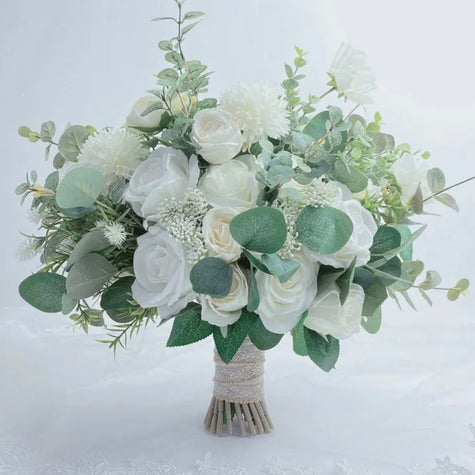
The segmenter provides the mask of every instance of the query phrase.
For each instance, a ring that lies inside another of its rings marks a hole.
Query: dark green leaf
[[[226,363],[230,362],[242,344],[249,332],[251,328],[256,322],[257,317],[254,313],[250,313],[243,308],[241,316],[236,322],[228,327],[227,332],[227,336],[223,337],[220,327],[214,327],[213,334],[214,339],[217,351],[222,360]]]
[[[287,227],[283,214],[277,209],[265,206],[250,209],[234,217],[230,223],[230,230],[233,238],[245,248],[251,251],[273,254],[280,250],[285,242],[287,235]]]
[[[259,317],[249,331],[249,337],[252,343],[259,349],[264,351],[270,349],[274,347],[279,343],[283,336],[282,334],[278,334],[271,332],[265,328]]]
[[[247,307],[248,311],[252,312],[256,311],[258,307],[260,302],[260,298],[259,294],[253,265],[250,269],[250,280],[249,285],[248,302]]]
[[[348,241],[353,231],[353,224],[350,218],[343,212],[335,208],[327,206],[320,207],[306,206],[300,213],[296,221],[296,229],[298,233],[298,239],[310,250],[323,254],[331,254],[341,249]]]
[[[308,355],[314,363],[326,372],[332,371],[339,357],[339,341],[328,334],[325,338],[316,332],[304,327],[304,335],[308,353]]]
[[[20,283],[19,288],[20,296],[29,304],[43,312],[52,313],[60,312],[62,309],[62,300],[63,296],[66,291],[66,280],[64,276],[57,274],[46,272],[39,272],[28,277]]]
[[[104,310],[112,310],[125,309],[131,307],[132,293],[131,287],[135,279],[133,276],[127,276],[119,279],[103,291],[100,304]]]
[[[250,252],[244,249],[243,252],[249,261],[251,265],[255,267],[265,273],[270,274],[272,273],[269,270],[262,261],[261,259],[254,255]]]
[[[201,319],[201,305],[196,305],[183,311],[174,318],[173,325],[169,338],[167,342],[167,347],[172,347],[188,345],[204,339],[213,333],[213,325]]]
[[[223,298],[228,295],[232,284],[232,267],[224,261],[216,257],[208,257],[201,260],[191,269],[190,278],[194,291],[199,294],[207,294],[214,298]]]
[[[394,277],[395,278],[387,277],[380,277],[381,281],[385,286],[389,286],[398,280],[401,275],[401,260],[397,256],[392,258],[386,263],[378,267],[378,272],[379,271]]]
[[[349,267],[345,271],[342,275],[337,278],[336,283],[340,290],[340,301],[343,306],[349,293],[350,287],[353,282],[355,271],[356,255]]]
[[[396,228],[388,226],[382,226],[378,228],[376,233],[373,239],[373,244],[370,249],[371,255],[382,256],[387,253],[387,252],[397,248],[401,245],[401,234]]]
[[[370,271],[361,267],[359,267],[355,269],[355,273],[354,275],[353,282],[359,285],[365,289],[371,285],[373,281],[373,273]]]
[[[369,316],[373,315],[376,311],[386,299],[388,295],[387,291],[385,286],[379,278],[375,277],[372,282],[370,286],[364,289],[365,293],[365,298],[362,312],[364,316]]]
[[[306,311],[302,316],[297,324],[291,331],[293,342],[293,350],[297,355],[302,356],[308,356],[308,352],[304,332],[304,321],[307,316],[308,312]]]

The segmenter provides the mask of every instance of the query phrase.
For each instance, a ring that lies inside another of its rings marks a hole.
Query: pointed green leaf
[[[249,337],[252,343],[259,349],[263,351],[268,350],[276,346],[280,341],[283,337],[283,334],[278,334],[271,332],[265,328],[260,318],[257,318],[255,324],[251,328],[249,332]]]
[[[304,335],[308,353],[308,355],[314,363],[326,372],[330,371],[334,368],[339,356],[339,340],[338,340],[328,334],[325,338],[316,332],[304,327]]]
[[[173,326],[167,343],[167,347],[172,347],[183,346],[191,344],[201,340],[207,337],[213,333],[213,325],[201,319],[201,305],[195,305],[186,309],[176,316],[173,321]]]
[[[381,326],[382,320],[382,310],[380,305],[376,310],[371,316],[363,316],[361,323],[362,327],[370,334],[374,334],[378,332]]]
[[[66,270],[69,271],[73,264],[87,254],[94,252],[101,251],[111,246],[110,242],[109,242],[101,229],[91,231],[84,235],[76,245],[71,253],[66,266]]]
[[[299,268],[301,264],[297,261],[292,259],[282,259],[279,255],[275,254],[264,254],[262,257],[262,262],[273,275],[277,276],[280,282],[283,283],[290,279],[295,273]]]
[[[297,324],[291,331],[293,342],[293,350],[297,355],[302,356],[308,356],[308,352],[304,332],[304,321],[307,316],[308,312],[306,310]]]
[[[102,309],[107,310],[111,310],[126,309],[131,307],[130,301],[133,300],[131,287],[136,278],[132,276],[127,276],[119,279],[104,290],[102,294],[100,304]]]

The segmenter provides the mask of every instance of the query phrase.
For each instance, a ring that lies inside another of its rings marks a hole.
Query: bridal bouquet
[[[97,129],[89,125],[69,125],[57,136],[53,121],[42,123],[40,133],[23,126],[18,133],[33,142],[44,141],[54,169],[40,184],[34,170],[16,190],[19,195],[33,195],[31,210],[39,223],[40,233],[29,237],[29,249],[40,254],[42,268],[22,281],[18,292],[30,304],[43,312],[61,312],[86,331],[89,325],[106,327],[109,333],[106,341],[115,351],[145,324],[172,322],[168,346],[186,345],[213,335],[219,359],[229,364],[245,340],[265,351],[277,345],[285,333],[291,332],[295,353],[308,357],[323,370],[330,371],[339,357],[340,341],[358,332],[361,327],[372,334],[380,329],[382,303],[389,297],[398,300],[400,296],[412,306],[410,292],[418,292],[430,303],[427,291],[440,286],[439,273],[429,270],[423,275],[425,264],[413,256],[413,242],[420,238],[426,226],[417,224],[417,216],[425,213],[425,205],[435,200],[457,210],[455,199],[447,193],[443,171],[430,167],[429,153],[412,150],[384,131],[379,113],[370,119],[356,113],[358,106],[372,102],[368,94],[374,87],[374,78],[363,53],[344,43],[329,68],[329,89],[321,95],[300,96],[299,89],[306,61],[304,52],[297,47],[293,64],[285,64],[285,76],[279,89],[261,84],[238,83],[225,89],[218,100],[206,96],[209,74],[201,61],[184,59],[183,42],[202,12],[183,10],[183,1],[177,0],[178,18],[156,18],[177,23],[177,37],[158,43],[169,66],[156,75],[156,88],[137,101],[122,126]],[[320,100],[333,92],[345,106],[347,100],[357,106],[346,115],[339,106],[319,107]],[[462,278],[447,294],[452,301],[466,291],[469,282]]]

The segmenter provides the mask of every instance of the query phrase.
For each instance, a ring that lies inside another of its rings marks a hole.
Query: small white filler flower
[[[116,222],[108,223],[104,221],[98,221],[95,226],[103,230],[104,235],[111,245],[118,247],[122,246],[126,240],[127,234],[125,227],[122,223]]]

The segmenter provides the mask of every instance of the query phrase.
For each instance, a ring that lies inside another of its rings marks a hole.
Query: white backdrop
[[[319,372],[312,364],[291,354],[289,341],[269,354],[266,373],[268,402],[278,429],[272,435],[250,440],[215,439],[203,432],[200,419],[212,389],[211,341],[181,350],[165,350],[167,328],[150,329],[115,361],[106,348],[95,342],[96,335],[72,334],[65,316],[41,314],[26,307],[17,294],[18,283],[37,267],[37,262],[19,262],[16,256],[21,230],[28,232],[34,229],[13,191],[27,170],[36,169],[43,178],[48,171],[41,144],[32,144],[16,135],[17,126],[25,124],[37,130],[43,120],[54,120],[60,130],[69,122],[96,126],[121,125],[133,101],[154,85],[153,74],[165,67],[157,42],[175,34],[170,24],[148,22],[153,17],[174,13],[172,0],[116,1],[18,0],[2,4],[0,19],[0,128],[3,140],[1,197],[3,202],[0,340],[0,437],[5,433],[4,450],[0,439],[0,473],[53,473],[52,464],[74,466],[89,451],[101,462],[97,472],[80,469],[85,473],[117,473],[126,459],[142,454],[152,473],[179,473],[196,469],[195,461],[210,451],[217,464],[230,463],[243,467],[249,474],[263,473],[274,457],[284,466],[304,465],[309,470],[289,473],[330,473],[340,461],[368,470],[398,474],[415,459],[427,472],[436,466],[433,459],[446,457],[475,472],[475,451],[468,425],[475,422],[475,322],[473,293],[455,303],[448,303],[443,295],[435,295],[432,309],[417,297],[418,314],[407,308],[401,313],[388,302],[381,333],[375,336],[361,334],[342,344],[343,354],[336,371],[328,375]],[[455,0],[440,5],[428,0],[388,2],[339,0],[188,0],[189,9],[207,11],[202,24],[188,36],[186,57],[200,59],[214,71],[209,92],[217,97],[225,85],[244,79],[278,85],[283,77],[283,62],[292,60],[294,44],[308,51],[306,91],[325,92],[326,71],[341,40],[365,50],[377,76],[378,88],[368,112],[381,111],[386,127],[398,140],[432,152],[431,163],[444,169],[449,184],[475,174],[475,111],[473,47],[475,36],[472,21],[475,11],[472,0]],[[415,252],[428,266],[441,272],[448,287],[464,276],[475,282],[474,221],[474,182],[452,191],[462,207],[458,214],[446,208],[433,208],[444,216],[424,219],[431,225]],[[164,460],[176,465],[178,472],[165,472],[154,465]],[[108,460],[109,472],[101,471]]]

